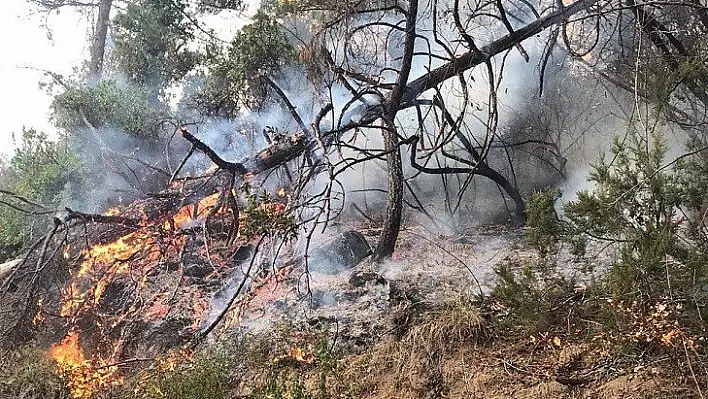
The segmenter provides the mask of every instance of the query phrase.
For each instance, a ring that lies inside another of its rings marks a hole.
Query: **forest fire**
[[[132,333],[126,331],[136,325],[135,321],[157,328],[166,320],[189,320],[178,327],[194,334],[198,331],[209,306],[208,293],[193,283],[218,285],[225,275],[220,270],[227,271],[234,263],[228,259],[249,240],[240,231],[245,225],[246,212],[232,215],[234,208],[223,206],[224,195],[217,192],[209,195],[194,203],[185,205],[172,212],[149,211],[151,204],[135,204],[128,210],[111,209],[104,215],[115,217],[140,214],[140,225],[128,227],[128,231],[110,241],[87,245],[76,257],[81,261],[63,291],[59,314],[67,319],[70,329],[64,340],[50,349],[50,354],[71,390],[73,397],[80,399],[90,397],[92,393],[108,385],[120,383],[115,363],[130,351],[123,341]],[[287,207],[282,203],[259,196],[254,209],[261,215],[260,223],[280,217]],[[218,238],[230,226],[239,228],[232,231],[234,241]],[[71,259],[71,248],[64,248],[64,259]],[[84,346],[94,348],[91,352],[84,352],[78,342],[84,342]],[[81,332],[85,323],[97,327]],[[209,219],[211,228],[205,227]],[[195,268],[204,271],[194,272]]]
[[[55,361],[60,373],[65,380],[73,398],[78,399],[90,398],[96,390],[110,385],[119,384],[122,382],[120,378],[114,377],[118,367],[108,362],[101,360],[94,362],[86,358],[79,344],[79,335],[78,331],[74,330],[67,335],[63,342],[52,347],[49,352],[50,357]]]
[[[157,265],[157,261],[165,257],[174,257],[178,255],[180,247],[184,244],[185,236],[174,234],[195,221],[201,221],[217,203],[219,194],[215,193],[204,198],[194,205],[185,205],[173,216],[165,220],[161,225],[162,232],[144,229],[126,234],[109,243],[94,245],[80,253],[84,259],[79,270],[74,276],[71,283],[64,293],[64,303],[60,314],[65,317],[74,316],[91,307],[98,305],[105,290],[115,277],[122,275],[130,275],[139,279],[147,275]],[[116,211],[112,209],[111,214],[116,215]]]
[[[85,355],[79,343],[81,337],[80,329],[73,327],[62,342],[52,347],[48,354],[56,363],[60,373],[66,381],[73,397],[79,399],[91,397],[93,392],[108,385],[120,383],[120,379],[114,376],[118,367],[110,365],[121,350],[121,340],[108,337],[109,330],[118,326],[128,317],[135,316],[147,321],[163,318],[171,311],[166,292],[149,293],[152,297],[143,304],[131,304],[128,309],[112,314],[100,310],[105,293],[114,282],[123,277],[134,284],[133,292],[139,297],[148,284],[148,275],[163,262],[178,262],[180,252],[187,240],[186,235],[179,232],[195,222],[202,222],[218,202],[219,194],[215,193],[204,198],[197,203],[183,206],[173,215],[162,220],[148,221],[136,230],[120,236],[111,242],[96,244],[81,251],[80,256],[83,260],[64,290],[60,315],[69,319],[70,325],[75,326],[78,320],[91,313],[97,318],[96,323],[100,336],[98,340],[109,347],[92,355]],[[193,313],[196,326],[205,306],[204,299],[196,298]],[[120,214],[119,210],[111,209],[105,215],[115,216]],[[103,361],[100,352],[109,353],[110,362]],[[68,248],[64,257],[68,258]]]

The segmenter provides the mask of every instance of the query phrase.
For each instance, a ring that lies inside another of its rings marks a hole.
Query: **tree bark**
[[[394,251],[401,226],[403,203],[403,171],[400,151],[398,144],[397,134],[395,130],[392,132],[386,132],[384,142],[386,151],[390,151],[387,155],[388,183],[388,195],[386,213],[382,233],[376,248],[372,256],[372,262],[379,262],[387,258],[390,258]]]
[[[113,0],[101,0],[98,6],[98,10],[96,24],[92,40],[88,70],[89,81],[95,82],[101,79],[105,54],[105,49],[110,19],[110,13],[112,6]]]
[[[403,170],[400,150],[398,144],[398,135],[395,123],[395,119],[400,107],[411,70],[414,51],[415,47],[418,0],[409,0],[406,22],[406,37],[402,65],[397,80],[385,109],[384,122],[388,128],[384,131],[384,144],[387,155],[388,179],[388,199],[382,235],[372,256],[372,262],[378,262],[390,257],[394,252],[401,225],[403,202]]]

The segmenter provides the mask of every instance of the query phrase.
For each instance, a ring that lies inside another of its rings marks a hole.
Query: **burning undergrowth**
[[[250,189],[248,181],[238,190],[247,194],[239,199],[234,188],[224,189],[224,177],[217,172],[200,179],[174,180],[169,190],[120,209],[114,208],[101,215],[84,214],[67,208],[55,215],[53,228],[3,282],[3,331],[12,332],[5,346],[34,339],[44,346],[52,344],[48,352],[75,398],[91,397],[93,391],[121,382],[120,369],[136,361],[148,361],[167,351],[194,342],[220,322],[227,326],[237,321],[252,284],[254,289],[270,278],[280,276],[276,270],[281,264],[268,264],[265,260],[277,258],[272,252],[278,242],[286,242],[292,238],[293,224],[287,213],[287,198]],[[209,304],[213,295],[227,284],[236,284],[238,290],[229,292],[231,313],[225,314],[226,306],[210,312],[224,312],[216,317],[210,316]]]
[[[46,350],[74,398],[88,398],[119,384],[142,364],[159,364],[176,353],[185,358],[202,342],[237,339],[247,333],[264,332],[285,321],[335,328],[341,345],[355,349],[376,341],[387,329],[381,315],[386,309],[410,298],[410,281],[417,282],[416,292],[432,300],[439,299],[445,285],[471,287],[481,293],[483,283],[474,276],[479,273],[488,276],[498,256],[475,258],[474,252],[506,251],[513,239],[484,239],[473,245],[461,238],[459,242],[428,238],[428,233],[409,230],[407,238],[401,241],[393,262],[376,271],[364,266],[349,271],[372,252],[365,236],[354,228],[367,233],[365,227],[352,222],[338,229],[332,226],[319,238],[308,233],[296,239],[297,232],[310,226],[298,226],[293,215],[303,211],[292,187],[271,187],[253,176],[292,159],[289,150],[306,146],[301,133],[274,143],[256,156],[241,163],[226,162],[185,130],[182,134],[218,166],[200,177],[173,177],[167,189],[121,208],[113,208],[102,214],[86,214],[67,208],[55,214],[53,227],[3,280],[1,304],[3,347],[31,341]]]
[[[46,243],[47,256],[38,251],[11,275],[16,293],[29,292],[34,296],[3,297],[16,313],[5,312],[5,320],[32,319],[20,336],[44,346],[73,398],[87,398],[120,384],[136,370],[148,365],[188,363],[196,346],[205,341],[230,342],[246,334],[264,333],[285,322],[315,326],[335,331],[340,344],[354,351],[378,340],[387,328],[382,316],[387,309],[409,299],[412,284],[421,295],[433,300],[444,293],[441,287],[454,282],[456,286],[476,286],[469,267],[485,275],[499,256],[492,253],[514,245],[510,241],[496,242],[494,237],[473,241],[427,238],[424,231],[406,230],[394,262],[377,271],[365,265],[350,270],[372,251],[364,235],[356,231],[343,231],[333,239],[313,243],[308,257],[299,256],[288,213],[292,205],[286,192],[269,194],[248,185],[239,189],[244,198],[216,189],[219,175],[200,180],[183,180],[173,183],[171,190],[120,209],[111,209],[103,215],[82,215],[68,209],[62,223],[72,226],[64,235],[57,235]],[[49,260],[52,252],[58,253],[37,275],[48,280],[34,291],[26,290],[38,268]],[[365,234],[378,234],[361,226]]]

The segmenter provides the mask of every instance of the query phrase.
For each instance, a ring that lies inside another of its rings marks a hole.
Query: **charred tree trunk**
[[[105,49],[110,18],[110,13],[112,6],[113,0],[101,0],[98,6],[97,18],[91,46],[88,70],[89,79],[92,81],[96,81],[100,80],[102,73],[105,54]]]
[[[388,153],[387,157],[388,179],[388,198],[387,202],[386,215],[381,236],[372,257],[372,262],[379,262],[389,257],[393,254],[401,226],[403,203],[403,173],[401,155],[398,146],[398,140],[397,135],[394,130],[393,132],[386,132],[384,141],[385,149]]]
[[[401,225],[403,202],[403,174],[402,163],[398,140],[398,135],[395,123],[395,119],[400,107],[410,73],[415,46],[418,0],[409,0],[406,22],[406,37],[403,58],[397,81],[385,110],[384,121],[387,128],[384,132],[384,145],[387,152],[388,180],[388,199],[385,219],[381,237],[371,259],[375,262],[391,257],[394,251]]]

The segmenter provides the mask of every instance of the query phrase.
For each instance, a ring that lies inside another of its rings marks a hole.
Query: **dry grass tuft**
[[[446,302],[442,307],[422,314],[422,320],[411,328],[399,343],[403,347],[416,352],[423,352],[430,356],[443,354],[455,349],[455,346],[473,340],[481,330],[483,320],[479,310],[460,300]]]

